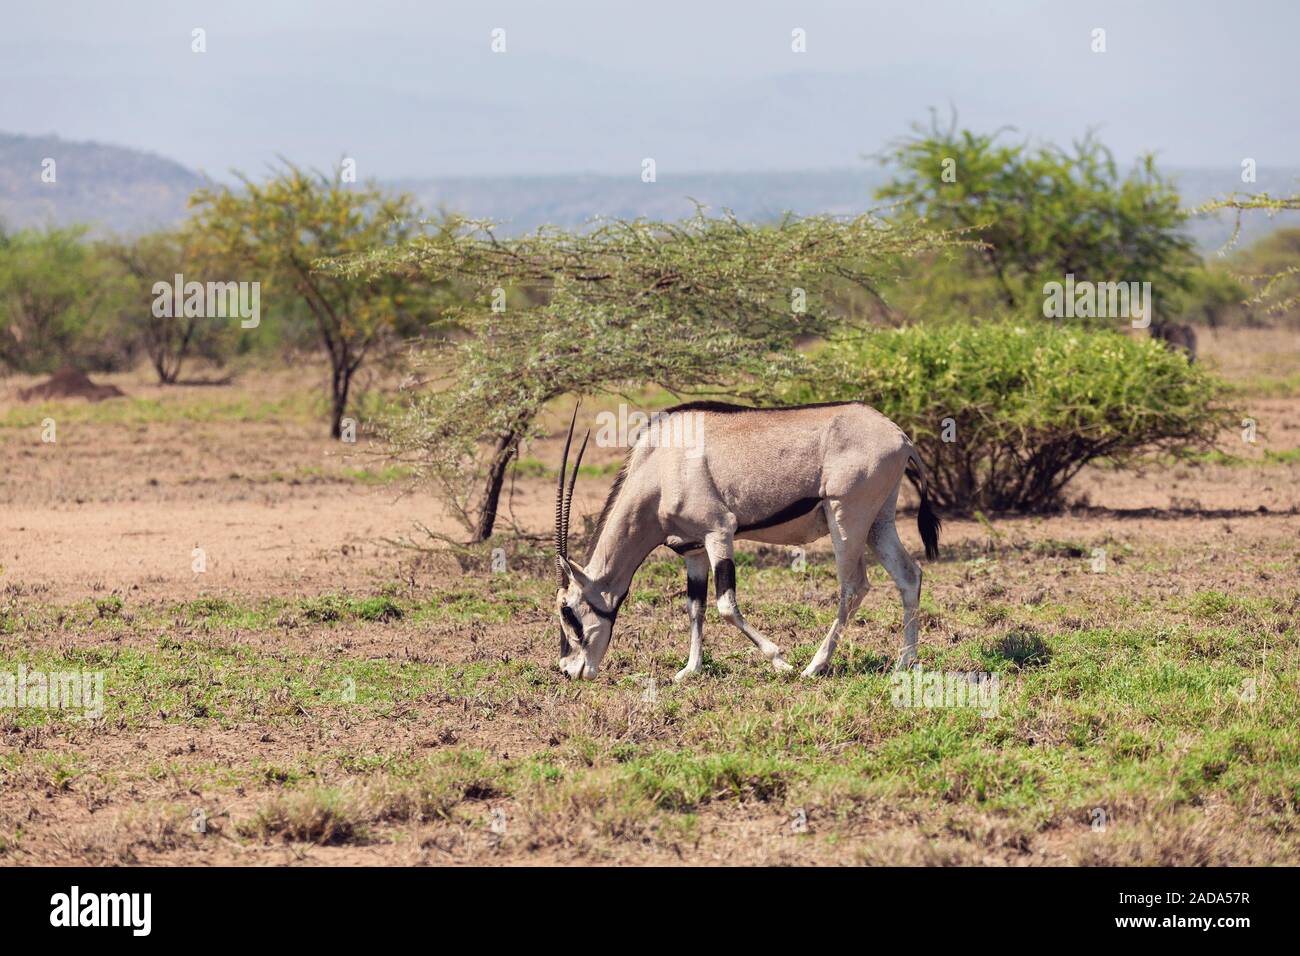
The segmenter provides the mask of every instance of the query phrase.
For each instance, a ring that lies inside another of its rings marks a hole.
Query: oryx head
[[[584,439],[573,467],[566,494],[565,477],[577,410],[575,408],[565,445],[557,489],[555,531],[557,582],[556,608],[560,621],[560,667],[567,677],[578,679],[593,679],[610,643],[615,612],[599,588],[577,564],[568,558],[568,536],[571,502],[580,464],[591,432]]]

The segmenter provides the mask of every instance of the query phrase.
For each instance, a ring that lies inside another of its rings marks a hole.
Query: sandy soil
[[[0,451],[7,463],[0,493],[0,584],[61,603],[113,591],[151,599],[184,600],[198,594],[231,592],[254,596],[364,590],[409,576],[410,553],[396,543],[427,542],[419,526],[450,534],[462,533],[433,496],[404,479],[372,486],[344,477],[348,469],[379,468],[378,448],[365,441],[352,448],[319,436],[317,423],[270,425],[74,425],[60,430],[57,444],[42,444],[38,428],[0,430]],[[1105,532],[1201,536],[1201,518],[1252,520],[1254,513],[1278,515],[1300,511],[1300,484],[1295,466],[1178,465],[1131,473],[1092,467],[1079,476],[1072,490],[1087,505],[1065,515],[1038,518],[1002,517],[1013,524],[1031,521],[1045,534],[1067,537]],[[1252,403],[1262,433],[1255,448],[1229,449],[1235,454],[1260,456],[1263,448],[1300,448],[1300,399],[1268,399]],[[510,501],[510,512],[522,528],[543,535],[549,530],[554,491],[548,480],[519,480]],[[578,514],[597,514],[610,480],[585,478],[578,486]],[[544,461],[559,460],[559,433],[527,452]],[[977,523],[952,520],[947,527],[955,539],[984,534]],[[616,449],[594,449],[587,459],[596,465],[619,457]],[[193,572],[195,548],[206,554],[206,572]]]

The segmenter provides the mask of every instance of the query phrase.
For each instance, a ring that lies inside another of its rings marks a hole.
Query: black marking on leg
[[[707,600],[708,588],[708,577],[707,572],[699,578],[691,576],[688,572],[687,581],[687,592],[688,600],[693,603],[697,602],[702,603]]]
[[[697,542],[685,542],[687,543],[671,544],[666,545],[678,555],[683,555],[698,551],[702,549],[703,545]]]
[[[755,523],[746,524],[737,528],[737,533],[764,529],[778,526],[804,516],[808,514],[821,504],[821,498],[812,497],[799,499],[772,515]]]
[[[718,562],[714,569],[715,581],[715,592],[718,600],[721,600],[724,595],[730,593],[734,594],[736,581],[735,572],[735,566],[733,560],[729,558],[724,558]]]

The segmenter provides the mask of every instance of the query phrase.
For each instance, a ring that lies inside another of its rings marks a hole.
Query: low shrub
[[[926,461],[934,497],[940,506],[952,510],[1045,510],[1061,505],[1066,484],[1088,463],[1101,459],[1125,466],[1140,454],[1159,449],[1178,455],[1210,444],[1219,430],[1234,424],[1238,416],[1219,403],[1224,387],[1210,372],[1149,338],[1042,323],[936,324],[867,332],[830,344],[812,359],[813,374],[788,389],[786,398],[799,401],[864,400],[907,431]]]

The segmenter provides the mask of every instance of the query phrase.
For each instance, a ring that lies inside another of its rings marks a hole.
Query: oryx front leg
[[[706,552],[702,550],[685,555],[687,574],[687,591],[690,625],[690,648],[687,663],[673,678],[676,683],[700,671],[702,656],[702,631],[707,601],[709,568],[709,560]]]
[[[736,627],[753,642],[763,656],[780,672],[791,671],[792,667],[784,660],[780,647],[753,628],[745,621],[738,608],[735,591],[736,585],[732,535],[728,532],[705,536],[705,548],[714,573],[718,612],[722,619]]]
[[[922,577],[921,570],[898,537],[891,508],[889,513],[884,515],[873,525],[870,535],[870,542],[878,558],[895,582],[903,603],[903,648],[895,669],[908,669],[915,663],[919,629],[918,614]]]
[[[837,642],[852,615],[859,607],[868,590],[865,566],[866,536],[846,512],[843,501],[826,500],[823,504],[834,551],[840,588],[838,613],[827,634],[809,664],[801,674],[805,677],[823,676],[829,669]]]

